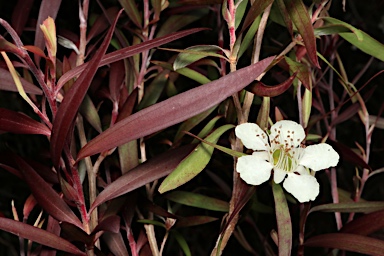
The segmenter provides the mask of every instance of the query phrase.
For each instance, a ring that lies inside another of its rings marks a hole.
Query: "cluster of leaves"
[[[365,74],[374,62],[384,61],[384,45],[366,33],[343,21],[329,15],[335,4],[328,0],[304,2],[300,0],[262,0],[246,1],[185,0],[177,1],[158,0],[80,1],[45,0],[38,2],[20,0],[9,4],[13,11],[1,17],[0,22],[4,32],[0,38],[1,61],[0,74],[0,166],[1,170],[0,209],[0,253],[8,255],[55,255],[59,251],[77,255],[178,255],[262,254],[268,255],[313,254],[312,247],[325,248],[315,252],[320,255],[327,255],[329,248],[378,255],[384,251],[384,241],[374,234],[384,227],[384,203],[378,201],[384,193],[376,193],[382,165],[370,162],[372,137],[375,127],[382,129],[381,106],[375,106],[375,115],[370,115],[367,103],[377,88],[366,89],[379,74],[366,78]],[[313,203],[299,204],[276,183],[256,187],[245,184],[234,169],[236,158],[245,154],[240,141],[234,137],[232,128],[241,123],[255,122],[266,131],[275,120],[296,119],[306,130],[308,143],[327,140],[341,155],[343,163],[321,174],[321,196]],[[360,52],[372,57],[353,79],[349,79],[344,59],[339,52],[340,45],[352,45]],[[359,137],[354,138],[357,126],[361,129]],[[71,19],[76,12],[80,19]],[[362,77],[367,80],[358,86]]]

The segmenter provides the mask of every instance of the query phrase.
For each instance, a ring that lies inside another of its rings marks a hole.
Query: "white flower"
[[[306,202],[315,199],[319,193],[319,185],[315,177],[312,176],[309,169],[316,171],[336,166],[339,160],[339,155],[329,144],[322,143],[306,147],[300,143],[305,139],[305,133],[303,127],[294,121],[285,120],[274,123],[268,136],[257,124],[251,123],[245,123],[237,126],[235,130],[236,136],[241,140],[245,147],[254,150],[253,154],[245,156],[239,158],[236,165],[237,171],[245,182],[251,185],[258,185],[270,179],[272,169],[275,183],[279,183],[284,180],[283,187],[296,198],[301,202]]]

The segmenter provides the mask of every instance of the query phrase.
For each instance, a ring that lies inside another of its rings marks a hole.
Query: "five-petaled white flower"
[[[296,198],[301,202],[306,202],[315,199],[319,193],[319,185],[315,177],[312,176],[309,169],[316,171],[336,166],[339,160],[339,155],[329,144],[322,143],[305,147],[301,143],[305,137],[305,133],[303,127],[294,121],[284,120],[276,122],[271,128],[269,136],[257,124],[251,123],[245,123],[237,126],[235,130],[235,134],[242,142],[246,148],[254,150],[253,154],[245,156],[239,158],[236,165],[237,171],[245,182],[251,185],[258,185],[270,179],[272,168],[274,182],[279,183],[284,180],[283,187]]]

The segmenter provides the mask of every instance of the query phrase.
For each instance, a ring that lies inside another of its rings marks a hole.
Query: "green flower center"
[[[294,152],[290,149],[287,149],[283,147],[277,148],[279,149],[274,150],[272,154],[274,167],[286,172],[289,173],[295,170],[297,166],[297,161],[293,156]]]

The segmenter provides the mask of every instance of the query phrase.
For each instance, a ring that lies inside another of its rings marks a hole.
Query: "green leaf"
[[[313,207],[309,212],[308,214],[316,211],[331,212],[348,212],[346,213],[355,212],[368,213],[377,211],[382,210],[384,210],[384,202],[353,202],[349,203],[339,203],[325,204]]]
[[[180,125],[178,130],[175,136],[174,141],[175,142],[179,140],[185,135],[185,131],[189,131],[194,127],[204,120],[206,117],[212,113],[215,108],[216,110],[216,106],[215,106],[211,108],[193,117],[192,117],[185,121]],[[207,134],[203,135],[198,137],[205,137]],[[197,142],[193,140],[192,144]]]
[[[352,32],[347,32],[339,33],[340,36],[353,45],[362,51],[384,62],[384,45],[364,32],[359,30],[348,24],[337,19],[327,18],[326,21],[328,23],[342,25],[347,26]]]
[[[272,187],[275,204],[276,213],[276,217],[278,229],[278,256],[287,256],[291,255],[292,243],[292,227],[290,215],[289,210],[283,189],[282,190],[281,185],[272,182]]]
[[[212,131],[215,126],[216,122],[223,116],[217,116],[208,122],[208,124],[199,132],[200,133],[196,136],[200,138],[205,137]],[[192,142],[193,143],[197,143],[198,141],[199,140],[195,138]]]
[[[100,133],[102,132],[101,122],[97,110],[88,94],[86,94],[80,106],[79,111],[84,118],[89,122],[94,129]]]
[[[138,110],[145,108],[154,104],[158,101],[166,85],[170,71],[168,70],[164,70],[156,76],[153,80],[145,89],[145,93],[143,98],[138,107]]]
[[[180,233],[175,230],[172,230],[172,234],[175,238],[178,243],[186,256],[190,256],[192,255],[188,245],[185,239]]]
[[[235,30],[237,29],[241,22],[243,17],[248,3],[248,0],[239,0],[241,1],[237,7],[236,9],[235,20]]]
[[[251,26],[247,32],[244,38],[241,43],[237,57],[239,59],[252,43],[257,30],[258,30],[261,18],[261,14],[254,19],[254,20]]]
[[[196,71],[189,68],[181,68],[176,71],[176,72],[193,80],[201,84],[206,84],[210,82],[211,82],[211,80],[207,78],[207,77]]]
[[[209,56],[214,57],[222,58],[227,60],[228,61],[229,60],[222,55],[217,53],[218,52],[225,52],[225,50],[218,46],[214,45],[197,45],[199,46],[194,46],[187,48],[184,50],[177,50],[180,51],[180,52],[175,60],[173,64],[173,68],[176,72],[179,69],[183,68],[196,61]]]
[[[166,192],[176,188],[184,184],[192,179],[202,171],[206,166],[210,160],[213,152],[214,148],[206,144],[200,143],[191,154],[182,161],[178,166],[171,174],[167,176],[158,189],[160,193]],[[234,127],[233,125],[225,125],[218,128],[210,135],[206,138],[207,142],[216,143],[221,135],[225,132]]]
[[[181,191],[174,191],[164,196],[168,199],[174,202],[181,204],[199,208],[204,209],[211,210],[215,211],[228,212],[229,208],[229,206],[228,202],[214,198],[194,193]]]
[[[344,32],[348,32],[349,31],[353,33],[359,41],[363,40],[363,32],[360,30],[347,23],[331,17],[322,17],[322,18],[326,23],[325,27],[324,25],[323,27],[330,29],[332,28],[336,30],[337,30],[341,31],[336,33]],[[319,30],[320,28],[320,32],[322,27],[317,29]]]
[[[142,27],[142,18],[139,12],[135,2],[134,0],[119,0],[119,1],[121,5],[124,9],[128,16],[135,25],[140,28]]]

